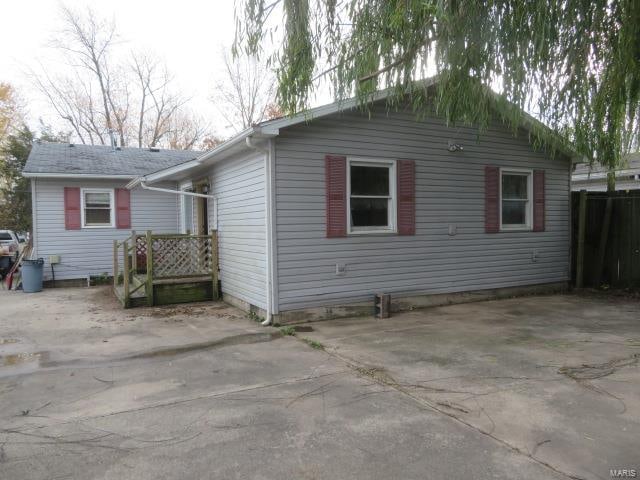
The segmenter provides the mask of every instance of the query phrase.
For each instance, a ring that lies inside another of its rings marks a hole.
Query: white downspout
[[[32,177],[31,182],[31,191],[32,213],[32,226],[30,234],[30,238],[32,246],[32,253],[30,254],[30,258],[37,258],[38,252],[38,243],[37,245],[38,237],[36,231],[38,227],[38,220],[37,197],[37,179]]]
[[[273,260],[271,256],[271,218],[269,205],[270,197],[270,180],[271,174],[270,170],[271,160],[271,149],[262,147],[253,143],[251,136],[247,136],[245,140],[247,147],[263,153],[265,156],[265,226],[266,248],[266,300],[267,304],[266,315],[266,319],[260,324],[267,326],[272,324],[272,288],[271,273]]]
[[[214,195],[191,192],[186,191],[182,190],[173,190],[164,188],[147,186],[144,181],[141,181],[138,186],[139,186],[143,189],[147,190],[173,194],[177,195],[181,195],[197,197],[204,198],[210,198],[216,200],[216,198]]]

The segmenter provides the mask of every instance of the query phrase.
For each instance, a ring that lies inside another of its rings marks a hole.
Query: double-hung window
[[[348,219],[349,233],[359,233],[396,232],[396,170],[394,161],[376,160],[349,158],[347,165],[348,178],[347,176]]]
[[[501,230],[527,230],[531,229],[532,214],[532,174],[531,170],[506,169],[502,169],[500,183],[500,224]]]
[[[82,199],[82,224],[83,228],[110,227],[114,227],[114,193],[113,189],[99,189],[87,188],[82,190],[81,201]]]

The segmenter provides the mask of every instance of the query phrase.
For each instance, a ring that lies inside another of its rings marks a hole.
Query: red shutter
[[[347,206],[346,201],[346,156],[325,155],[325,162],[326,192],[326,235],[328,238],[335,237],[345,237],[347,232],[346,223],[346,210]]]
[[[115,189],[115,197],[116,219],[116,228],[121,229],[127,229],[131,227],[130,197],[130,191],[127,189]]]
[[[494,233],[499,232],[499,228],[500,224],[499,219],[499,196],[500,172],[498,167],[492,166],[485,166],[485,233]]]
[[[415,162],[412,160],[398,160],[397,163],[397,223],[399,235],[415,235]]]
[[[545,175],[544,170],[535,170],[533,176],[533,231],[539,232],[545,230]]]
[[[64,199],[65,221],[65,228],[68,230],[77,229],[81,229],[81,211],[80,188],[76,187],[64,187]]]

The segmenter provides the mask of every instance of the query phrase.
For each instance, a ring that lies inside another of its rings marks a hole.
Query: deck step
[[[144,286],[137,291],[133,292],[130,296],[129,303],[130,303],[129,307],[146,306],[146,292]],[[126,307],[124,304],[124,289],[123,285],[119,285],[114,287],[114,292],[119,301],[122,305]]]

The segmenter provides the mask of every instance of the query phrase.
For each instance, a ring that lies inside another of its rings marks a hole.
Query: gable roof
[[[120,178],[127,179],[176,165],[197,157],[202,152],[194,151],[155,149],[147,149],[123,147],[115,149],[109,146],[42,142],[37,141],[33,145],[23,171],[23,177],[73,177],[77,176],[95,178]]]
[[[127,187],[131,189],[142,182],[152,183],[183,174],[189,170],[197,168],[205,164],[214,163],[225,158],[231,154],[244,149],[255,148],[248,145],[252,138],[261,139],[266,139],[278,136],[281,129],[300,124],[329,115],[354,109],[360,105],[360,100],[354,97],[318,107],[296,114],[262,122],[246,129],[223,143],[203,153],[192,161],[158,170],[146,175],[142,175],[130,182]],[[569,157],[576,163],[582,161],[571,146],[562,141],[559,136],[548,127],[531,115],[523,111],[520,121],[520,126],[524,129],[531,132],[535,130],[548,132],[553,145],[559,152]],[[369,98],[368,103],[385,100],[393,95],[393,90],[385,89],[373,93]],[[437,82],[438,76],[420,81],[424,87],[433,87]],[[491,91],[497,102],[500,99],[499,95]]]
[[[577,165],[572,175],[572,181],[576,182],[581,181],[597,180],[606,179],[608,170],[599,164],[590,165],[587,163]],[[615,171],[617,177],[628,175],[640,174],[640,152],[631,153],[623,157],[622,163]]]

